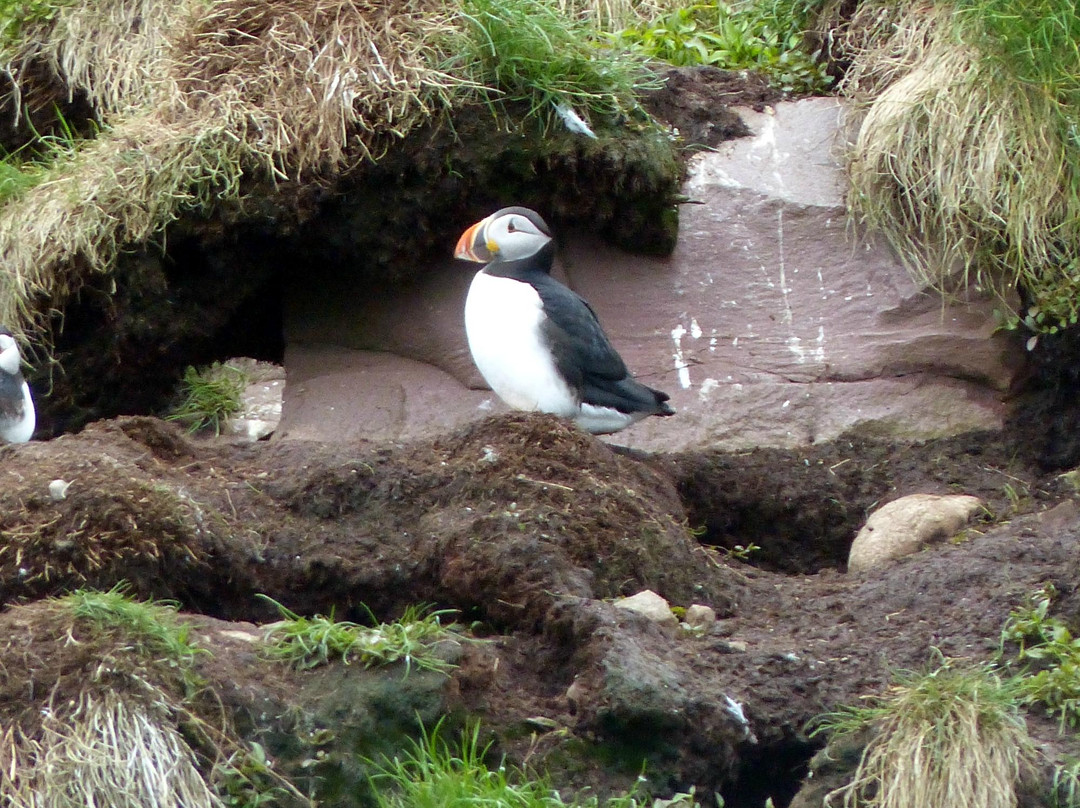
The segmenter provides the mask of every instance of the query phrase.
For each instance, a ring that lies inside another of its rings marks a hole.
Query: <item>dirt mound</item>
[[[140,417],[97,423],[77,435],[0,449],[0,594],[5,604],[0,709],[18,709],[23,678],[45,693],[49,671],[86,669],[55,641],[66,629],[39,616],[34,633],[18,622],[40,605],[10,606],[86,586],[106,589],[124,579],[134,595],[177,598],[214,653],[196,666],[244,737],[257,738],[284,767],[362,803],[363,767],[348,750],[367,738],[402,736],[416,717],[476,715],[509,759],[547,769],[566,794],[586,786],[601,794],[631,787],[645,763],[650,791],[662,795],[694,785],[740,808],[792,800],[822,739],[806,734],[811,718],[886,687],[894,670],[926,665],[933,651],[977,661],[993,658],[1008,612],[1048,580],[1063,593],[1066,613],[1072,614],[1080,511],[1063,484],[1045,476],[997,435],[973,435],[905,447],[852,439],[795,451],[646,456],[611,446],[546,415],[512,414],[486,420],[433,441],[408,444],[207,443],[190,440],[167,423]],[[297,677],[270,669],[255,650],[256,623],[279,618],[255,593],[264,593],[300,614],[322,613],[360,622],[391,619],[418,602],[456,609],[482,643],[465,643],[452,678],[375,677],[340,662]],[[975,493],[990,503],[987,518],[957,541],[857,576],[838,571],[863,514],[879,502],[916,491]],[[651,587],[677,606],[711,604],[721,617],[709,632],[668,631],[606,600]],[[1070,751],[1052,723],[1033,713],[1032,730],[1051,757]],[[339,746],[318,744],[343,721]],[[50,495],[51,481],[71,483],[62,497]],[[262,716],[302,715],[291,723]]]
[[[552,417],[512,415],[483,422],[437,442],[395,447],[284,444],[237,449],[194,444],[170,425],[148,418],[118,419],[51,442],[8,448],[0,526],[10,538],[0,550],[0,596],[5,600],[43,596],[81,585],[106,588],[123,579],[140,596],[176,598],[188,606],[219,616],[248,618],[268,615],[253,595],[261,591],[303,612],[337,610],[342,617],[363,617],[362,603],[382,614],[421,601],[447,603],[502,627],[536,623],[559,597],[608,598],[651,587],[681,606],[699,600],[730,612],[737,580],[710,560],[687,529],[681,502],[669,480]],[[53,479],[70,483],[61,499],[49,495]]]
[[[703,599],[723,611],[730,611],[736,580],[708,559],[686,528],[682,506],[670,481],[641,464],[617,455],[603,443],[549,416],[513,414],[481,422],[432,443],[360,453],[337,448],[320,463],[296,467],[285,458],[305,449],[286,444],[274,451],[276,470],[265,490],[298,517],[317,520],[319,561],[307,556],[312,578],[305,586],[331,587],[354,602],[357,594],[381,604],[390,596],[446,602],[502,627],[536,623],[559,597],[610,598],[650,587],[682,606]],[[358,541],[369,549],[358,554]]]

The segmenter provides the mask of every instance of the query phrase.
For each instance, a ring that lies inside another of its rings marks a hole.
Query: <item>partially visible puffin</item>
[[[501,209],[468,228],[457,242],[455,257],[487,264],[474,276],[465,305],[465,326],[472,359],[493,391],[513,409],[548,412],[571,420],[593,434],[615,433],[649,415],[673,416],[668,394],[635,382],[603,331],[594,311],[585,300],[550,276],[556,247],[550,229],[537,213],[521,206]]]
[[[17,343],[10,331],[0,326],[0,442],[21,443],[29,441],[34,431],[36,423],[36,413],[29,387],[21,372],[21,357]]]

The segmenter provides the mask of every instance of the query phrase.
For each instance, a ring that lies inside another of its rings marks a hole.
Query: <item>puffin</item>
[[[0,326],[0,442],[15,443],[23,443],[29,441],[36,427],[36,414],[33,399],[28,385],[21,374],[21,358],[18,345],[11,331]]]
[[[550,413],[568,419],[592,434],[613,434],[648,416],[670,416],[676,412],[668,403],[668,394],[637,382],[609,341],[593,309],[583,298],[550,276],[556,250],[552,232],[538,212],[515,205],[498,210],[465,230],[455,248],[455,258],[486,264],[473,277],[465,303],[465,329],[472,358],[489,387],[512,409]]]

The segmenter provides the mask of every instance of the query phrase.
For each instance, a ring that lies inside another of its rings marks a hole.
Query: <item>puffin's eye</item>
[[[515,225],[515,220],[511,219],[508,223],[507,227],[507,231],[511,233],[516,232],[517,228]]]

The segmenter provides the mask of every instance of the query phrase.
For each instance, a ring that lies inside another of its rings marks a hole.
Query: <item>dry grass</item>
[[[856,707],[825,720],[834,732],[849,733],[872,727],[875,733],[865,749],[850,783],[826,796],[825,804],[832,807],[839,799],[846,808],[940,808],[1016,808],[1017,787],[1022,777],[1031,772],[1035,750],[1019,708],[1017,687],[986,668],[972,668],[946,660],[937,669],[925,674],[907,674],[882,698],[869,707]]]
[[[47,705],[39,737],[28,737],[9,726],[0,738],[0,795],[10,808],[83,808],[94,805],[106,805],[112,808],[216,808],[224,805],[201,776],[191,749],[174,726],[168,702],[163,697],[148,705],[111,691],[83,691],[75,703]]]
[[[694,5],[697,0],[557,0],[557,6],[560,12],[566,15],[580,17],[590,20],[601,30],[614,31],[627,27],[657,20],[675,9]]]
[[[217,808],[224,805],[219,782],[248,751],[226,719],[218,701],[194,668],[196,657],[206,653],[189,638],[189,625],[176,617],[174,604],[131,600],[118,587],[108,592],[81,590],[70,595],[7,608],[0,616],[0,803],[11,808],[177,808]],[[311,805],[279,774],[268,771],[255,796],[264,799],[271,792],[296,798],[275,804]]]
[[[849,206],[856,216],[887,235],[919,283],[949,294],[961,286],[990,290],[1009,305],[1018,281],[1045,307],[1053,304],[1039,295],[1057,296],[1053,277],[1077,257],[1080,240],[1080,174],[1056,96],[1044,86],[1017,78],[999,59],[977,48],[979,23],[973,12],[958,14],[951,5],[919,2],[886,3],[875,0],[861,4],[849,26],[840,32],[835,46],[855,59],[840,90],[860,102],[865,114],[849,160]],[[1069,307],[1056,315],[1065,320]]]
[[[0,210],[0,256],[6,281],[0,287],[0,321],[23,330],[40,321],[42,300],[58,308],[80,288],[85,270],[108,271],[119,249],[149,240],[183,211],[241,197],[244,178],[314,179],[340,169],[347,161],[374,154],[443,105],[463,82],[434,70],[433,44],[448,25],[448,7],[440,0],[400,0],[391,4],[366,0],[283,0],[254,4],[238,0],[219,0],[207,8],[202,2],[158,3],[147,0],[95,0],[64,7],[51,19],[29,25],[19,48],[4,55],[18,93],[41,105],[34,66],[44,61],[66,79],[71,91],[86,92],[104,122],[103,133],[53,169],[40,184]]]

